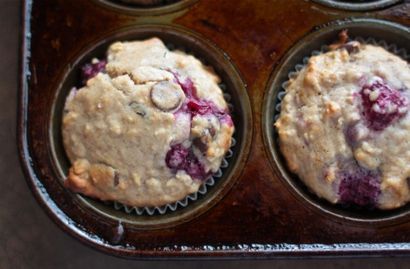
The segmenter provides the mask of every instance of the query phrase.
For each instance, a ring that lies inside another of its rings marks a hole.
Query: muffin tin
[[[273,125],[276,96],[288,73],[314,50],[334,40],[340,30],[348,28],[352,35],[380,39],[408,50],[410,16],[410,7],[404,3],[370,13],[360,13],[328,8],[311,1],[252,1],[184,0],[168,6],[145,9],[110,5],[113,1],[94,0],[84,1],[26,0],[24,5],[19,114],[19,151],[28,183],[37,199],[54,221],[64,230],[88,245],[108,253],[126,257],[280,257],[340,255],[398,255],[410,253],[410,219],[408,206],[389,212],[356,212],[333,206],[312,196],[287,170],[276,145]],[[68,163],[61,146],[60,129],[62,105],[71,85],[78,77],[78,66],[95,56],[101,55],[112,40],[140,39],[149,36],[159,36],[167,42],[183,48],[214,68],[223,79],[235,110],[234,119],[237,129],[235,136],[237,143],[233,150],[233,159],[221,179],[207,194],[186,207],[164,215],[140,216],[124,213],[102,203],[71,193],[61,185]],[[306,18],[301,25],[300,17]]]

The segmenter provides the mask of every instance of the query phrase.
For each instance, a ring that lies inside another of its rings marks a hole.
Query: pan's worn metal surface
[[[404,2],[379,11],[360,13],[329,8],[310,1],[290,0],[261,0],[223,1],[213,0],[183,1],[169,5],[172,9],[158,8],[134,11],[110,7],[100,1],[26,0],[24,7],[19,101],[19,152],[28,183],[35,196],[51,218],[65,231],[88,245],[110,254],[131,258],[186,257],[228,258],[233,257],[285,257],[353,255],[406,255],[410,253],[410,219],[405,208],[400,211],[370,217],[360,212],[351,214],[325,205],[304,193],[275,161],[276,146],[272,139],[270,99],[274,101],[276,77],[285,68],[284,63],[293,64],[287,57],[298,53],[299,40],[309,41],[315,46],[337,34],[336,30],[352,25],[353,17],[376,18],[397,23],[405,30],[410,24],[410,4]],[[107,45],[115,39],[136,39],[150,36],[157,36],[181,45],[213,67],[226,84],[235,109],[239,109],[233,117],[239,129],[236,134],[238,142],[233,165],[219,185],[197,202],[179,211],[161,216],[132,216],[109,209],[102,203],[83,198],[65,189],[61,183],[67,164],[59,145],[58,120],[62,102],[68,92],[67,85],[75,80],[77,66],[91,57],[103,52]],[[389,41],[395,41],[394,28],[377,28],[379,24],[370,20],[366,25],[352,27],[359,32],[369,28],[368,34],[388,36]],[[405,42],[398,38],[396,43]]]

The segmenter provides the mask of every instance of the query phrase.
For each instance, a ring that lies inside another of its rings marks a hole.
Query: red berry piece
[[[363,111],[362,113],[366,121],[368,128],[377,131],[381,131],[398,120],[406,114],[408,110],[408,99],[403,95],[401,91],[392,88],[379,77],[372,77],[362,88],[360,93],[362,100]]]
[[[107,62],[106,60],[97,60],[90,63],[85,64],[81,69],[82,82],[84,86],[88,80],[94,77],[99,73],[101,72],[105,72],[105,69]]]
[[[355,205],[355,206],[372,208],[376,205],[378,197],[380,193],[380,177],[379,173],[375,171],[371,171],[364,168],[356,165],[355,167],[347,171],[340,173],[341,181],[339,187],[339,194],[341,203],[347,205]]]

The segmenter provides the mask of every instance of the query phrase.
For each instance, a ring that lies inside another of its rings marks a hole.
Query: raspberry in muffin
[[[340,42],[330,46],[330,51],[311,57],[305,67],[291,80],[286,88],[286,94],[282,102],[280,115],[275,124],[278,132],[280,148],[287,162],[289,169],[293,172],[318,196],[331,202],[368,208],[391,209],[402,206],[410,200],[410,190],[409,185],[410,169],[410,116],[408,112],[410,101],[410,68],[408,62],[389,52],[382,47],[353,41],[348,42],[346,32],[342,32]]]
[[[67,99],[64,110],[62,130],[64,146],[72,165],[64,184],[69,189],[101,200],[114,201],[135,207],[159,206],[177,201],[196,191],[218,169],[225,154],[230,147],[234,126],[221,90],[218,85],[220,79],[210,68],[205,66],[196,58],[183,52],[168,50],[160,39],[152,38],[143,41],[119,42],[113,44],[109,47],[106,60],[94,60],[82,69],[83,79],[86,84],[78,90],[74,89]]]

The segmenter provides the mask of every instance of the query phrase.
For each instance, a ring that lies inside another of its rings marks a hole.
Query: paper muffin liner
[[[291,79],[295,78],[299,73],[307,64],[309,60],[312,56],[316,56],[320,54],[328,52],[329,50],[328,48],[330,44],[328,45],[324,45],[318,50],[313,50],[309,56],[304,57],[301,63],[295,65],[295,66],[288,74],[288,80],[284,81],[281,85],[281,87],[277,94],[276,101],[274,120],[275,123],[279,117],[281,110],[281,103],[283,99],[286,94],[286,89],[289,85]],[[365,39],[359,36],[352,39],[349,39],[349,41],[357,41],[363,44],[368,44],[380,46],[392,53],[407,61],[410,61],[410,54],[403,48],[399,48],[396,44],[387,42],[383,40],[377,40],[373,38],[367,38]]]

